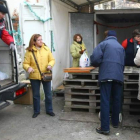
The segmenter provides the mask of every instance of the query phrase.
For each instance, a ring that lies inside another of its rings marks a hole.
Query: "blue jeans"
[[[41,82],[42,82],[45,95],[45,104],[46,112],[53,112],[52,105],[52,101],[51,86],[51,81],[47,82],[42,81],[40,80],[36,80],[30,79],[33,93],[33,101],[34,113],[40,113],[40,86]]]
[[[101,130],[106,131],[110,130],[110,126],[109,128],[110,122],[109,116],[110,112],[110,97],[112,93],[112,114],[111,119],[112,123],[114,126],[118,126],[119,122],[119,115],[121,108],[121,103],[122,91],[123,85],[120,83],[113,81],[111,82],[101,82],[100,84],[101,100]]]

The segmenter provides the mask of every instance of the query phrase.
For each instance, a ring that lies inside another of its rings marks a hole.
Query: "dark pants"
[[[51,86],[51,82],[46,82],[39,80],[32,80],[31,78],[30,82],[31,80],[31,84],[33,93],[33,99],[34,113],[40,113],[40,86],[41,82],[42,82],[45,95],[45,104],[46,112],[53,112],[52,105],[52,101]]]
[[[122,99],[121,101],[122,94],[121,96],[122,92],[122,86],[124,86],[120,83],[114,81],[108,82],[109,81],[105,82],[101,82],[100,84],[101,100],[101,130],[106,131],[108,131],[110,129],[109,124],[110,126],[110,121],[109,117],[110,111],[110,97],[112,93],[112,118],[111,116],[112,124],[115,126],[117,126],[119,122],[119,115],[121,108],[121,103]]]

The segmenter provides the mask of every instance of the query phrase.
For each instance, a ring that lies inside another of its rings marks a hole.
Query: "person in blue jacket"
[[[97,128],[96,127],[96,132],[97,132],[101,134],[109,134],[110,132],[110,121],[109,117],[110,109],[110,96],[112,93],[112,98],[113,102],[112,107],[112,117],[111,115],[112,126],[115,128],[117,128],[119,124],[119,115],[121,107],[121,98],[123,83],[123,76],[125,56],[125,51],[123,47],[118,42],[116,36],[116,32],[113,30],[108,30],[107,36],[104,41],[103,41],[94,49],[93,53],[90,57],[91,61],[91,65],[95,67],[99,67],[99,78],[98,80],[100,84],[101,104],[101,127]]]

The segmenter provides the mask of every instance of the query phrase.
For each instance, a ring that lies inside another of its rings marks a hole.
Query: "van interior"
[[[104,38],[104,31],[109,30],[115,30],[117,34],[117,38],[120,44],[121,42],[127,38],[131,38],[132,37],[132,33],[134,29],[140,29],[140,21],[139,14],[140,16],[140,11],[135,9],[131,9],[127,10],[128,9],[125,9],[121,10],[112,10],[100,11],[96,11],[94,17],[94,21],[98,22],[96,23],[98,24],[94,24],[94,40],[95,40],[94,44],[96,48],[97,44],[101,42]]]
[[[10,51],[9,46],[2,42],[2,40],[0,40],[0,88],[2,88],[9,85],[10,83],[11,85],[14,81],[14,74],[13,76],[14,71],[13,60],[13,56],[11,50]]]
[[[0,41],[0,89],[4,88],[12,84],[14,84],[14,76],[15,78],[14,73],[14,52],[11,51],[8,45],[3,42],[1,38]],[[10,30],[12,26],[11,27],[11,22],[8,14],[6,14],[5,19],[5,26],[6,30]],[[2,5],[2,2],[1,3]]]

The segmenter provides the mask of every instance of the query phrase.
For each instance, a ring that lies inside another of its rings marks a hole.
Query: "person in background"
[[[140,30],[139,29],[135,29],[132,34],[132,38],[126,39],[122,42],[122,46],[124,47],[126,54],[125,62],[125,66],[136,66],[134,62],[134,59],[137,52],[138,48],[140,48]]]
[[[110,133],[110,126],[109,128],[110,120],[109,116],[110,112],[110,97],[112,93],[112,114],[111,118],[112,126],[115,128],[117,128],[119,124],[119,115],[121,108],[121,101],[123,82],[124,60],[125,60],[125,51],[123,47],[119,44],[117,40],[116,33],[114,30],[109,30],[107,34],[108,37],[104,38],[106,39],[100,43],[93,51],[93,53],[90,58],[91,64],[91,65],[95,67],[99,67],[99,79],[100,86],[101,112],[101,126],[98,128],[96,128],[96,132],[102,134],[106,134],[106,135]]]
[[[33,94],[33,99],[34,113],[32,117],[32,118],[36,118],[40,113],[40,85],[42,82],[45,95],[45,102],[46,114],[50,115],[51,116],[55,116],[54,112],[53,114],[52,101],[51,85],[51,81],[46,81],[48,82],[42,81],[41,75],[36,64],[32,51],[34,51],[35,56],[37,60],[38,64],[40,68],[41,73],[44,73],[51,70],[55,63],[55,60],[49,48],[44,44],[42,40],[42,36],[39,34],[34,34],[31,38],[29,43],[29,47],[26,49],[26,53],[24,58],[23,67],[29,74],[29,78],[31,83]]]
[[[138,49],[137,53],[134,59],[134,63],[138,66],[140,67],[140,49]],[[139,89],[137,99],[140,100],[140,72],[139,75]],[[140,123],[140,119],[138,119],[139,124]]]
[[[108,37],[108,31],[107,29],[104,33],[104,38]]]
[[[10,46],[10,49],[14,50],[15,49],[14,40],[12,36],[7,32],[9,31],[6,31],[5,26],[5,22],[4,18],[6,13],[8,13],[8,9],[4,6],[0,4],[0,37],[6,44]]]
[[[73,58],[73,62],[72,67],[79,67],[79,60],[81,56],[84,52],[85,50],[86,52],[87,53],[85,44],[84,44],[82,36],[79,34],[75,34],[73,38],[73,43],[70,48],[70,52]]]

